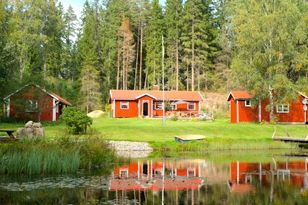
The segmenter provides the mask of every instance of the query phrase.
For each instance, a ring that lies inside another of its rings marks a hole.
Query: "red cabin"
[[[266,99],[264,100],[257,105],[253,105],[252,102],[254,95],[252,95],[246,91],[232,91],[228,96],[228,100],[230,104],[231,123],[248,122],[255,122],[270,121],[270,113],[267,109],[270,100]],[[302,93],[299,93],[297,99],[287,104],[277,104],[275,107],[274,113],[277,118],[277,122],[282,123],[291,123],[308,124],[308,114],[307,110],[308,102],[308,97]]]
[[[35,84],[30,84],[25,86],[4,98],[5,105],[4,106],[4,112],[8,118],[20,120],[48,121],[55,121],[59,119],[59,117],[62,113],[62,109],[67,106],[72,104],[66,100],[55,93],[49,92]]]
[[[110,101],[112,105],[112,117],[117,118],[145,117],[163,117],[163,100],[165,100],[166,108],[166,116],[178,115],[184,117],[199,116],[201,108],[201,103],[203,99],[202,95],[198,92],[188,91],[165,91],[165,92],[157,90],[110,90]]]

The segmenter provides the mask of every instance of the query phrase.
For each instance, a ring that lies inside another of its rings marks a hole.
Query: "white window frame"
[[[187,177],[195,177],[196,175],[196,170],[193,168],[188,168],[187,171]],[[189,175],[190,172],[193,172],[193,176]]]
[[[59,113],[59,103],[60,102],[56,103],[56,113]]]
[[[128,173],[129,175],[128,170],[129,169],[120,169],[119,172],[119,177],[122,178],[128,178]],[[122,172],[125,173],[123,172],[127,173],[125,175],[127,176],[122,176]]]
[[[177,105],[175,104],[171,104],[171,110],[173,111],[177,110]]]
[[[157,110],[162,110],[163,108],[163,104],[160,100],[159,102],[154,102],[154,109]],[[160,104],[160,105],[158,108],[157,105],[158,105]],[[160,107],[160,108],[159,109],[159,107]]]
[[[187,105],[187,110],[195,110],[195,103],[193,102],[189,102]],[[193,109],[191,109],[189,108],[191,104],[192,106],[193,104]]]
[[[27,105],[25,112],[34,113],[32,112],[37,112],[38,108],[38,101],[27,100],[27,104],[26,107]]]
[[[252,105],[251,104],[251,100],[245,100],[245,107],[251,107]],[[248,102],[250,103],[247,103]]]
[[[128,110],[129,108],[129,102],[127,101],[121,101],[120,104],[120,109],[123,110]],[[128,107],[126,108],[121,107],[123,106],[125,105]]]
[[[276,112],[279,113],[289,113],[289,104],[280,104],[276,105]],[[283,109],[286,108],[287,108],[287,110]],[[282,109],[279,109],[280,108]]]

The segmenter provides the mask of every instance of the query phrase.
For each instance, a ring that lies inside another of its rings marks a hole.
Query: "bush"
[[[175,114],[169,119],[172,121],[177,121],[178,120],[178,116]]]
[[[85,113],[78,109],[74,107],[67,107],[69,108],[65,108],[61,116],[60,115],[60,119],[64,121],[69,128],[70,133],[77,134],[86,133],[87,129],[92,123],[92,119],[85,114]]]

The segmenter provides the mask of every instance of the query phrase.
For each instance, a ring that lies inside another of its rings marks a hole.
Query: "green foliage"
[[[112,162],[116,161],[114,153],[103,140],[96,138],[86,138],[80,141],[71,137],[66,136],[56,141],[38,140],[24,140],[0,145],[0,174],[16,175],[17,174],[33,175],[44,174],[62,174],[75,173],[81,169],[92,170],[99,168],[103,166],[106,168],[111,166]]]
[[[301,83],[301,87],[308,87],[308,81],[302,81],[307,75],[307,48],[307,39],[308,33],[307,26],[302,26],[307,23],[307,14],[308,11],[307,2],[294,0],[263,1],[253,0],[245,1],[239,0],[228,2],[228,15],[232,16],[230,26],[232,26],[234,50],[232,64],[232,69],[235,74],[233,79],[239,87],[243,87],[251,91],[254,91],[259,99],[270,98],[271,104],[270,111],[273,112],[274,104],[278,102],[285,102],[296,97],[296,93],[297,85]],[[275,117],[271,114],[272,119]]]
[[[151,8],[149,13],[150,19],[147,26],[146,31],[146,51],[147,55],[145,65],[146,63],[146,76],[147,82],[145,83],[147,88],[157,84],[161,84],[161,79],[162,68],[161,64],[162,54],[162,37],[164,34],[164,26],[162,9],[159,4],[159,0],[154,0],[152,3]]]
[[[92,119],[89,117],[83,112],[75,107],[67,107],[69,108],[65,108],[61,116],[60,115],[60,119],[64,121],[67,126],[69,127],[70,133],[77,134],[86,133],[87,129],[92,123]]]

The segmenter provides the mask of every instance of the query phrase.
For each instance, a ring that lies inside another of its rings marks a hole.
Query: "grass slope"
[[[252,149],[289,148],[290,146],[280,142],[273,142],[271,138],[275,127],[277,128],[277,135],[284,136],[287,128],[291,137],[305,137],[308,133],[308,125],[276,125],[252,123],[231,124],[227,118],[215,120],[214,122],[209,122],[193,120],[181,121],[167,121],[166,126],[162,126],[162,119],[142,119],[138,118],[124,119],[119,119],[105,118],[101,117],[93,121],[92,129],[97,134],[108,140],[116,140],[139,141],[149,142],[154,148],[163,149],[171,149],[177,151],[205,150],[209,150],[232,149]],[[184,134],[200,134],[206,136],[208,140],[182,144],[174,142],[174,136]],[[49,138],[56,138],[67,133],[64,125],[60,123],[50,124],[45,125],[46,133]],[[1,124],[0,128],[14,128],[22,126],[21,124]]]

